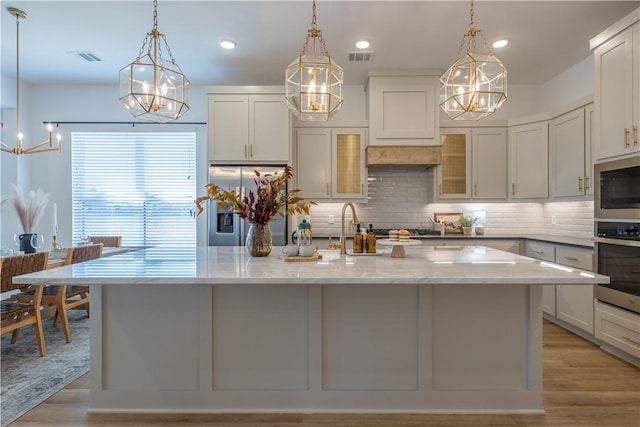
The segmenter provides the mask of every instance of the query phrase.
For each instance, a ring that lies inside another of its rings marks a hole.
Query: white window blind
[[[196,132],[72,132],[72,176],[73,242],[77,243],[89,235],[122,235],[122,246],[196,246],[196,223],[190,215],[196,195],[195,170]]]

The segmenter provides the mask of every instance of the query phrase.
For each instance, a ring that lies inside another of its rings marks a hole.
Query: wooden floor
[[[546,414],[542,415],[340,415],[322,414],[282,414],[242,415],[232,414],[210,415],[87,415],[89,379],[87,374],[12,423],[10,427],[43,426],[90,426],[130,427],[187,425],[192,426],[276,427],[324,427],[328,426],[365,427],[480,426],[593,426],[640,427],[640,370],[602,351],[594,345],[557,326],[545,321],[543,330],[544,402]]]

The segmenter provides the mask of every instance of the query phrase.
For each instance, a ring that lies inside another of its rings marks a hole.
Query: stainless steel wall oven
[[[640,222],[624,221],[596,221],[595,253],[597,264],[597,272],[610,277],[610,284],[596,286],[596,297],[599,301],[614,305],[636,313],[640,313]]]

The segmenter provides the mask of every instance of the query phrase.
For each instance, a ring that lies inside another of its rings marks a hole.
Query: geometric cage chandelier
[[[492,54],[481,30],[475,28],[473,4],[473,0],[471,0],[469,31],[463,36],[458,52],[456,62],[440,77],[440,107],[452,120],[480,120],[494,113],[507,99],[507,70],[500,60]],[[488,54],[480,54],[476,52],[476,34],[481,36]],[[467,42],[467,50],[464,56],[459,57],[466,40]]]
[[[289,108],[300,121],[326,121],[340,109],[344,101],[343,94],[344,74],[343,70],[329,55],[322,34],[316,23],[316,4],[313,0],[313,7],[312,26],[308,31],[303,48],[299,56],[285,69],[285,99]]]
[[[16,17],[16,130],[16,143],[13,148],[0,141],[0,150],[6,152],[20,155],[23,154],[33,154],[54,151],[61,152],[61,135],[57,133],[57,143],[55,147],[53,141],[52,135],[53,127],[50,122],[47,126],[47,138],[42,141],[25,148],[23,145],[23,135],[20,129],[20,93],[19,38],[19,22],[20,18],[25,19],[27,15],[24,11],[13,7],[7,7],[8,12]]]
[[[175,61],[164,35],[158,31],[157,14],[157,0],[154,0],[153,28],[145,37],[137,59],[120,70],[120,100],[135,118],[159,123],[163,123],[178,119],[189,110],[188,102],[190,83]],[[168,60],[163,57],[163,47],[169,56]]]

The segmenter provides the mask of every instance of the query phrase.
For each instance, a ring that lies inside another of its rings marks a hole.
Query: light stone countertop
[[[269,257],[250,257],[244,247],[150,248],[73,265],[46,270],[14,278],[15,283],[126,285],[143,285],[166,284],[172,285],[255,284],[426,284],[583,284],[609,283],[608,277],[589,272],[545,262],[481,246],[420,246],[406,246],[406,258],[391,258],[388,251],[379,256],[340,256],[338,251],[323,251],[323,260],[313,262],[287,262],[281,258],[281,247],[274,247]]]

